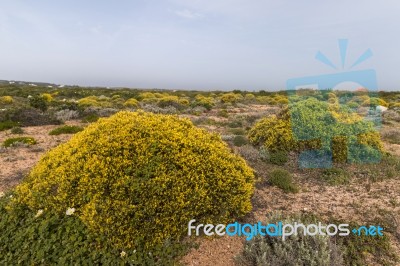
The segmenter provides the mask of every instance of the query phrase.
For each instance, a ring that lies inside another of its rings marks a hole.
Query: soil
[[[29,146],[21,145],[21,146],[5,148],[0,148],[0,192],[2,192],[13,187],[18,184],[34,165],[38,162],[40,158],[45,152],[58,145],[69,140],[72,135],[64,134],[55,136],[48,133],[55,128],[60,127],[55,125],[49,125],[45,126],[23,127],[24,133],[22,134],[11,134],[9,130],[0,132],[0,143],[9,138],[25,136],[33,137],[37,142],[37,144]],[[65,125],[81,125],[81,123],[77,121],[68,121]]]

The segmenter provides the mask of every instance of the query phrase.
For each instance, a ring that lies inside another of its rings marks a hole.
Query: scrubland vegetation
[[[274,238],[257,238],[244,244],[243,250],[237,250],[236,263],[242,265],[397,265],[400,247],[400,158],[400,97],[400,92],[383,92],[372,95],[365,92],[325,91],[303,90],[296,94],[285,92],[249,92],[243,91],[217,92],[86,88],[74,87],[55,88],[15,85],[0,85],[0,164],[9,163],[9,154],[26,150],[41,153],[41,159],[26,173],[18,174],[17,186],[0,185],[0,264],[53,264],[166,265],[183,263],[194,245],[208,245],[198,239],[187,237],[187,222],[194,218],[200,223],[228,223],[239,219],[250,222],[265,221],[321,221],[327,223],[337,221],[355,224],[380,224],[385,227],[385,237],[292,237],[285,244]],[[343,204],[343,209],[315,209],[301,208],[301,201],[338,198],[340,193],[351,195],[352,202]],[[311,169],[299,162],[307,150],[318,150],[317,156],[331,155],[332,167]],[[34,128],[46,128],[46,134],[30,136]],[[378,105],[389,108],[381,114],[375,112]],[[368,115],[383,121],[361,119]],[[51,147],[45,146],[47,140],[55,143]],[[1,174],[0,181],[11,177]],[[382,202],[371,202],[376,197]]]

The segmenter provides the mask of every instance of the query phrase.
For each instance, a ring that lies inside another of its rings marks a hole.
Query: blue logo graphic
[[[360,235],[371,236],[384,236],[383,231],[385,229],[380,226],[372,226],[366,227],[368,226],[359,226],[361,227],[352,229],[352,233],[355,235],[362,236]]]
[[[293,136],[296,141],[320,141],[321,145],[318,149],[312,149],[301,151],[299,158],[299,168],[332,168],[333,156],[333,141],[339,136],[346,144],[347,148],[347,163],[378,163],[381,158],[380,149],[359,141],[359,135],[375,132],[381,125],[381,112],[379,108],[378,86],[375,70],[369,69],[356,71],[350,70],[372,56],[372,51],[368,49],[345,71],[348,40],[341,38],[338,42],[342,69],[337,73],[288,79],[287,84],[287,91]],[[334,64],[322,53],[318,51],[315,58],[338,72],[339,67]],[[340,85],[349,83],[358,85],[357,91],[350,88],[337,89]],[[328,111],[330,116],[323,115]],[[333,94],[333,90],[341,92]],[[324,105],[317,104],[325,101]],[[304,113],[308,112],[307,119]]]

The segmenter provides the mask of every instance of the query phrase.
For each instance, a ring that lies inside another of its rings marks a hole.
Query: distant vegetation
[[[53,135],[68,134],[74,134],[83,130],[83,128],[78,126],[70,126],[64,125],[66,126],[63,126],[56,128],[49,132],[49,135]]]

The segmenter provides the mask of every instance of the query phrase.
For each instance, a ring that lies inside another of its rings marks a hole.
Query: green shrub
[[[349,173],[342,169],[338,168],[327,168],[329,169],[324,169],[322,174],[322,178],[326,181],[331,185],[341,185],[349,183],[350,179],[350,177]]]
[[[229,116],[228,111],[226,109],[222,109],[218,111],[217,115],[221,117],[228,118]]]
[[[249,93],[245,94],[245,97],[244,97],[247,102],[254,102],[256,99],[255,95],[251,93]]]
[[[166,96],[161,98],[160,98],[157,104],[159,107],[164,108],[170,106],[172,106],[179,110],[180,108],[181,110],[184,106],[181,102],[179,98],[180,97],[174,96]]]
[[[242,128],[232,128],[231,130],[230,128],[230,133],[234,134],[235,135],[246,135],[246,131]]]
[[[274,152],[271,152],[270,154],[269,161],[274,164],[282,166],[283,165],[288,161],[288,155],[286,151],[278,151]]]
[[[76,215],[72,215],[60,214],[51,210],[33,211],[27,208],[21,207],[10,210],[7,206],[9,200],[8,196],[0,199],[0,265],[14,265],[17,263],[23,265],[173,265],[176,257],[182,255],[186,248],[179,244],[167,244],[163,246],[158,246],[159,250],[150,254],[138,248],[134,249],[119,249],[107,242],[107,238],[103,236],[95,236],[91,231]]]
[[[98,121],[98,120],[100,117],[96,114],[90,114],[82,118],[81,122],[86,123],[92,123]]]
[[[248,134],[248,138],[253,145],[261,145],[270,151],[284,150],[282,151],[320,149],[328,153],[333,153],[333,162],[358,162],[373,161],[378,158],[383,150],[383,145],[380,139],[379,133],[376,131],[372,122],[365,121],[355,113],[351,113],[347,107],[342,107],[326,103],[313,98],[292,103],[289,109],[285,109],[277,116],[273,116],[265,118],[256,123],[251,129]],[[351,152],[347,152],[350,146],[352,147]],[[296,136],[292,135],[295,131]]]
[[[49,132],[49,135],[53,135],[68,134],[74,134],[83,130],[83,128],[79,126],[70,126],[66,125],[54,129]]]
[[[9,121],[2,121],[4,122],[0,122],[0,131],[2,131],[10,129],[19,125],[18,124],[17,122]]]
[[[14,134],[23,134],[24,132],[24,131],[21,127],[17,126],[18,127],[14,127],[11,129],[11,133]]]
[[[287,171],[283,169],[276,169],[270,172],[270,180],[271,184],[283,190],[287,193],[292,192],[290,193],[294,193],[298,192],[298,188],[293,182],[291,174]]]
[[[31,137],[18,137],[14,138],[9,138],[4,141],[3,144],[4,147],[9,147],[17,145],[19,143],[21,143],[29,145],[33,145],[37,143],[35,139]]]
[[[380,98],[375,97],[371,97],[373,98],[370,98],[366,100],[362,103],[362,106],[376,106],[380,105],[383,106],[388,107],[389,105],[386,101]]]
[[[26,127],[29,126],[53,125],[58,125],[62,123],[62,122],[50,114],[41,112],[40,110],[34,108],[30,108],[22,107],[24,108],[19,108],[14,110],[10,110],[10,111],[8,115],[10,120],[13,121],[18,122],[20,126]]]
[[[259,156],[261,160],[265,162],[269,162],[270,158],[270,152],[263,146],[262,145],[259,149]]]
[[[289,237],[283,241],[280,236],[257,236],[250,241],[246,241],[242,253],[235,258],[238,265],[253,266],[259,265],[272,266],[287,266],[310,265],[333,266],[343,265],[343,255],[336,243],[328,236],[305,236],[301,233]],[[306,224],[313,223],[317,223],[314,219],[302,216],[295,216],[286,218],[279,214],[274,213],[268,216],[265,224],[276,224],[281,221],[284,224],[292,224],[295,222]]]
[[[239,136],[235,136],[233,140],[233,144],[238,147],[242,146],[247,144],[247,140],[244,136],[238,135]]]
[[[229,122],[227,126],[230,128],[238,128],[243,126],[243,122],[241,120],[237,119],[234,120]]]
[[[250,211],[254,182],[253,171],[248,167],[243,159],[231,153],[228,147],[217,134],[211,134],[202,129],[197,128],[187,119],[182,119],[175,116],[159,115],[142,112],[130,112],[124,111],[107,118],[103,118],[76,134],[66,143],[62,144],[44,155],[25,180],[16,189],[12,209],[16,206],[27,206],[33,211],[40,209],[51,210],[61,214],[71,207],[76,208],[76,214],[90,230],[94,234],[108,238],[109,243],[120,248],[131,248],[142,247],[150,250],[169,241],[175,241],[187,235],[187,222],[194,217],[200,223],[225,223]]]
[[[45,112],[48,108],[48,104],[46,100],[40,96],[34,96],[30,98],[29,99],[29,103],[31,107],[41,110],[43,112]]]
[[[354,101],[351,101],[346,104],[351,108],[357,108],[361,105],[360,104]]]

